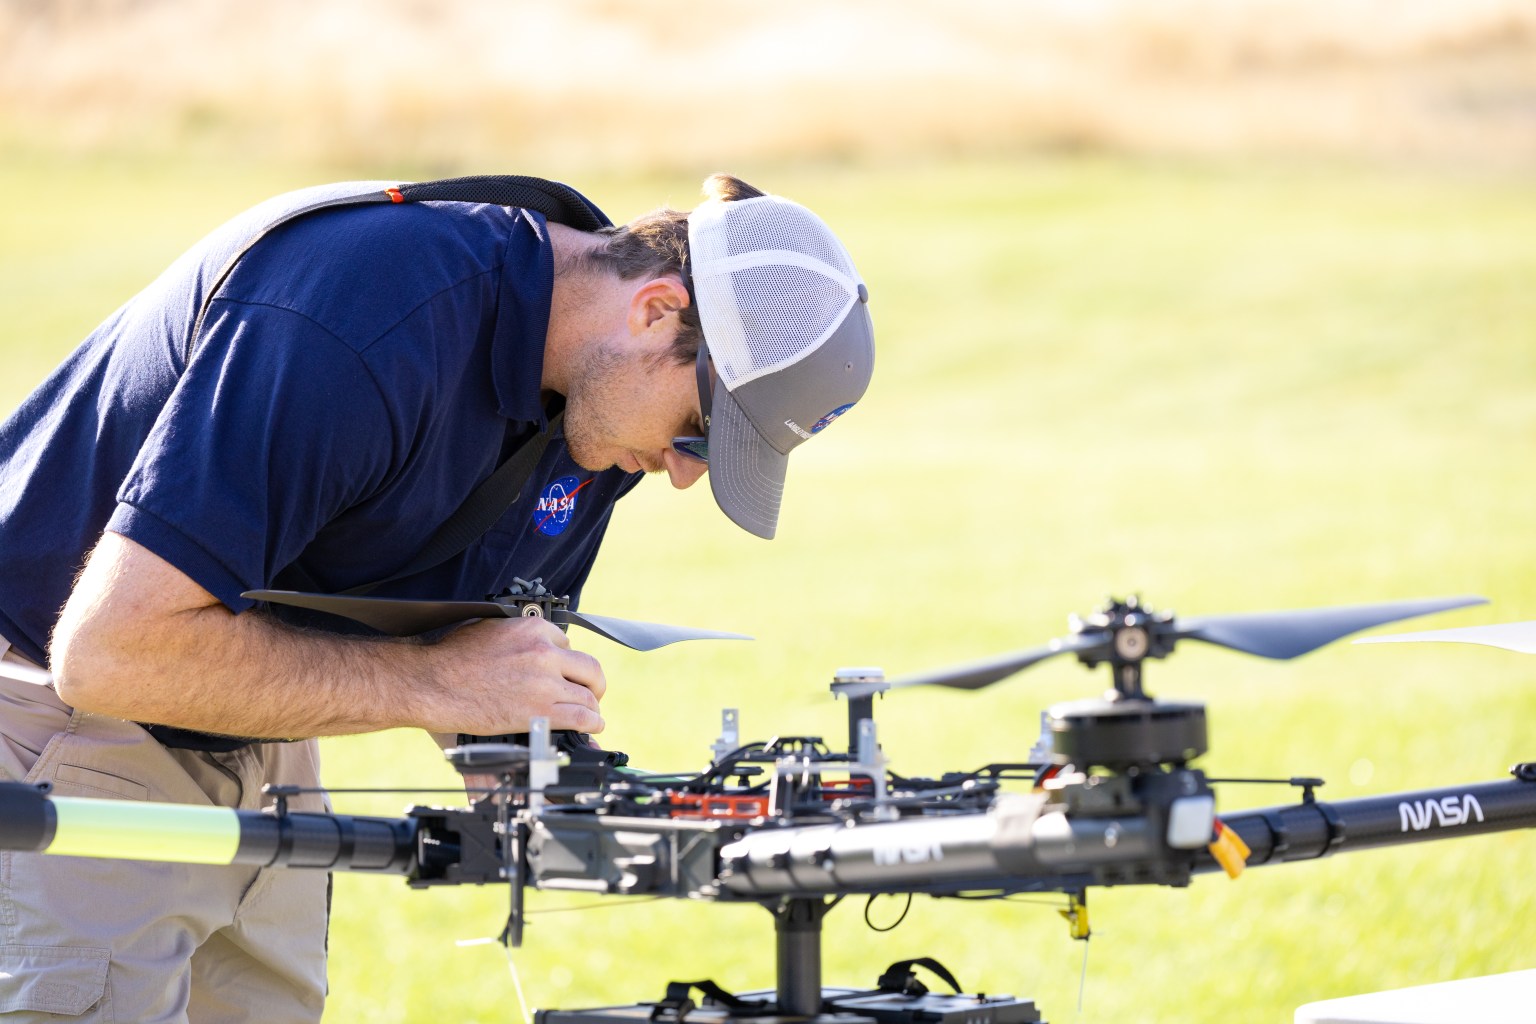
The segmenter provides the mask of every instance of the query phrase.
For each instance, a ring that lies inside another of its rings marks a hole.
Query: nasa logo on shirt
[[[585,481],[579,481],[576,476],[563,476],[547,484],[541,493],[533,511],[533,520],[535,532],[548,536],[558,536],[568,527],[577,509],[579,492],[594,478],[590,477]]]

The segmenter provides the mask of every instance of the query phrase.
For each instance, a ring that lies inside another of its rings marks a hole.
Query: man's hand
[[[544,618],[483,619],[455,630],[432,648],[446,663],[445,681],[434,702],[424,693],[423,725],[431,731],[493,735],[527,731],[532,717],[547,716],[551,729],[595,733],[605,728],[598,704],[607,687],[603,672],[595,657],[571,649],[568,635]],[[510,666],[516,666],[518,677],[514,686],[507,675]]]
[[[484,735],[527,731],[530,717],[547,715],[553,727],[595,732],[604,728],[597,704],[607,685],[594,658],[571,650],[566,635],[546,620],[527,618],[485,621],[461,628],[436,645],[364,639],[291,628],[263,614],[235,614],[174,566],[127,538],[107,532],[91,556],[54,632],[51,663],[61,698],[80,709],[132,720],[237,736],[291,738],[364,732],[405,726]]]

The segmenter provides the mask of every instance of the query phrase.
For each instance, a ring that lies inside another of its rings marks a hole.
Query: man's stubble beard
[[[618,383],[622,379],[625,357],[610,342],[592,343],[587,350],[592,353],[566,397],[565,430],[566,446],[573,460],[584,469],[595,472],[613,467],[620,447],[614,439],[615,429],[609,411],[621,390]]]

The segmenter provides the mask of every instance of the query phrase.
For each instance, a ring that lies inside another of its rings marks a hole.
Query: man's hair
[[[605,239],[600,246],[584,254],[583,262],[592,267],[615,273],[622,279],[654,278],[670,274],[683,275],[683,265],[688,259],[688,213],[664,207],[639,217],[629,224],[598,231]],[[670,352],[679,363],[693,362],[703,337],[697,307],[691,304],[680,312],[680,328]],[[765,195],[762,191],[729,174],[715,173],[703,182],[703,193],[706,200],[734,201]]]

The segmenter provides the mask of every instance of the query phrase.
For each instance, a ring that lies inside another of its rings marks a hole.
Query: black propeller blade
[[[395,636],[413,635],[472,619],[522,616],[521,604],[513,601],[446,601],[344,596],[285,591],[259,590],[243,593],[244,598],[303,608],[347,618]],[[642,622],[580,613],[554,606],[547,615],[555,624],[577,624],[636,651],[649,651],[676,642],[695,639],[752,639],[742,634]]]
[[[1065,653],[1075,653],[1104,643],[1106,638],[1103,632],[1096,631],[1057,639],[1044,646],[985,659],[894,680],[889,684],[890,688],[935,685],[961,689],[976,690],[990,685],[1048,658]]]
[[[1369,605],[1196,617],[1181,621],[1168,614],[1155,615],[1136,606],[1112,603],[1110,612],[1094,617],[1072,634],[1039,647],[894,680],[886,688],[934,685],[973,690],[988,686],[1057,654],[1075,653],[1089,665],[1111,660],[1135,665],[1147,657],[1164,657],[1178,639],[1195,639],[1271,659],[1286,660],[1300,656],[1354,632],[1377,625],[1486,602],[1483,597],[1466,597],[1414,600]],[[1536,623],[1531,635],[1536,644]]]
[[[617,643],[638,651],[649,651],[680,641],[704,639],[730,639],[749,640],[753,638],[743,634],[622,619],[566,610],[558,609],[551,614],[555,623],[567,622],[579,625]]]
[[[1426,641],[1468,643],[1495,647],[1519,653],[1536,654],[1536,620],[1514,623],[1496,624],[1363,638],[1355,640],[1355,644],[1390,643]]]
[[[516,608],[491,601],[427,601],[406,599],[356,597],[284,591],[258,590],[242,593],[243,597],[270,603],[309,609],[350,619],[394,636],[409,636],[474,618],[509,617],[520,614]]]
[[[1487,603],[1483,597],[1467,596],[1455,598],[1414,600],[1318,609],[1196,617],[1177,623],[1176,637],[1196,639],[1274,660],[1288,660],[1309,652],[1352,633],[1375,626],[1457,608]]]

